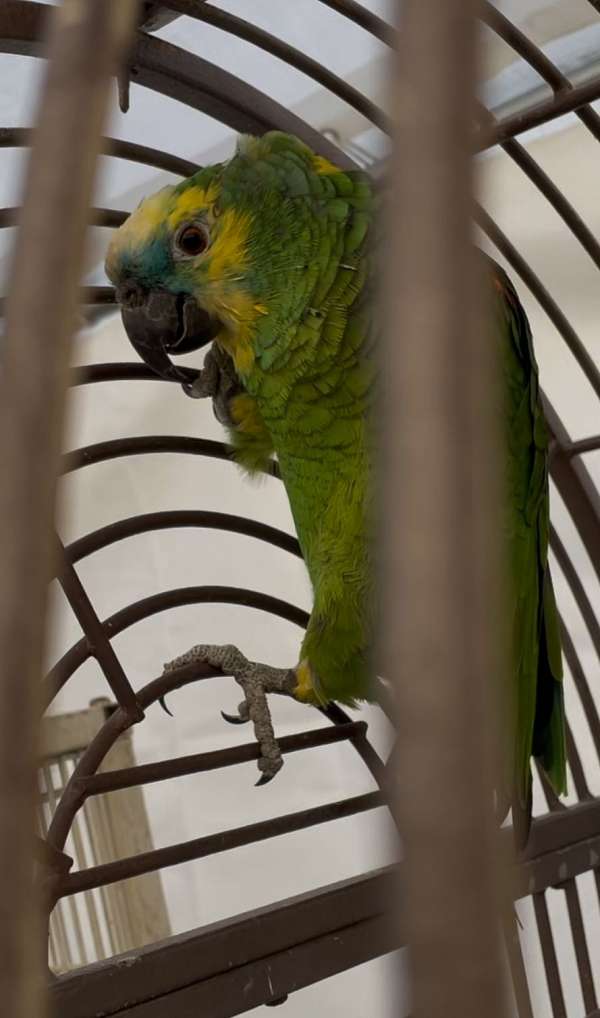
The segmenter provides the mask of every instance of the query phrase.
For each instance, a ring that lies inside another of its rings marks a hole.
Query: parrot
[[[125,329],[137,353],[164,378],[181,382],[188,395],[212,397],[216,416],[228,429],[233,458],[249,476],[269,469],[276,457],[313,591],[313,607],[295,666],[285,669],[249,662],[237,647],[200,644],[165,667],[202,660],[236,678],[245,695],[236,721],[252,720],[260,748],[261,784],[272,778],[283,764],[267,705],[266,693],[279,693],[317,707],[335,702],[351,706],[379,699],[372,658],[376,627],[374,477],[377,449],[371,420],[376,411],[379,330],[375,311],[374,224],[380,203],[376,185],[364,171],[340,168],[291,135],[273,130],[259,137],[240,136],[234,155],[146,198],[113,235],[106,258],[106,274],[115,287]],[[512,283],[501,267],[481,251],[489,288],[488,312],[502,378],[503,467],[506,480],[502,524],[510,571],[510,676],[505,680],[512,707],[505,797],[528,831],[532,796],[531,758],[535,758],[557,794],[566,790],[565,728],[559,623],[548,564],[549,517],[548,438],[529,323]],[[202,370],[177,367],[170,358],[210,344]]]

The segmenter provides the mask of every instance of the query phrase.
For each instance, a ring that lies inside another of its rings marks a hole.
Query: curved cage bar
[[[57,547],[57,579],[83,634],[60,657],[44,681],[44,700],[47,705],[86,662],[95,659],[118,705],[72,771],[50,823],[44,857],[52,902],[139,875],[385,806],[388,768],[368,740],[367,726],[333,707],[326,712],[329,725],[281,738],[283,753],[301,752],[345,741],[355,749],[377,789],[334,801],[73,872],[64,846],[75,816],[88,798],[233,766],[256,759],[257,747],[250,743],[99,773],[102,761],[121,733],[143,720],[146,710],[166,693],[218,675],[207,667],[187,667],[136,687],[113,644],[117,636],[138,623],[184,605],[222,603],[265,612],[303,628],[309,619],[305,610],[264,592],[231,586],[197,585],[161,591],[130,602],[104,619],[98,614],[75,566],[143,534],[170,530],[219,531],[258,541],[298,558],[299,545],[292,535],[246,516],[206,510],[178,509],[124,517]],[[264,1003],[277,1003],[289,993],[398,947],[386,919],[384,903],[393,873],[379,870],[337,883],[137,951],[134,965],[110,958],[86,970],[59,977],[52,985],[53,1004],[63,1018],[90,1018],[94,1014],[158,1015],[165,1006],[173,1016],[199,1012],[233,1015]],[[571,611],[562,612],[569,710],[578,701],[577,725],[570,719],[568,753],[572,792],[567,806],[539,782],[536,793],[547,808],[535,818],[529,847],[514,876],[528,935],[538,943],[550,1012],[556,1018],[567,1014],[563,958],[574,957],[586,1018],[597,1016],[600,973],[589,935],[590,924],[600,922],[600,724],[597,677],[600,658],[600,609],[579,573],[582,549],[600,579],[600,496],[584,457],[600,448],[600,433],[575,437],[547,400],[552,442],[551,476],[565,508],[568,526],[554,522],[551,545],[558,571],[581,616],[592,653],[583,654]],[[129,75],[136,84],[188,106],[234,130],[259,134],[275,128],[297,134],[320,154],[345,167],[356,167],[361,147],[337,143],[266,94],[213,63],[148,33],[182,15],[235,36],[311,79],[358,116],[357,124],[387,129],[388,117],[373,100],[314,59],[252,23],[252,4],[245,20],[199,0],[173,0],[144,7],[144,17],[130,58]],[[485,27],[533,71],[550,94],[534,97],[503,117],[481,105],[479,148],[499,148],[553,211],[598,271],[600,243],[589,225],[527,146],[526,132],[573,112],[590,136],[600,142],[600,117],[592,105],[600,96],[600,75],[574,83],[526,34],[490,3],[482,4]],[[526,258],[481,203],[477,221],[492,246],[529,291],[592,389],[600,421],[600,369],[574,325]],[[228,448],[219,441],[182,435],[114,437],[65,453],[64,472],[138,456],[197,456],[229,461]],[[9,0],[0,9],[0,52],[39,58],[48,8],[41,3]],[[101,153],[179,176],[192,175],[199,167],[187,158],[121,139],[104,138]],[[523,935],[510,915],[506,921],[505,940],[519,1018],[537,1015],[528,960],[524,960]],[[74,370],[73,387],[158,380],[143,363],[94,363]],[[353,0],[313,0],[388,47],[395,42],[392,27]],[[27,147],[32,137],[27,128],[0,128],[0,149]],[[111,286],[88,286],[82,290],[82,305],[107,306],[115,302]],[[128,213],[108,207],[90,211],[91,226],[118,227]],[[18,208],[0,209],[0,228],[17,225]],[[557,916],[562,916],[569,941],[557,935]]]

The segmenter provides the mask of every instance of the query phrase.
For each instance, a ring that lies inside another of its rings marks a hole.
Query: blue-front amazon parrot
[[[261,138],[241,137],[234,156],[146,199],[114,235],[106,261],[107,274],[116,287],[126,329],[137,351],[164,376],[186,381],[195,395],[212,395],[219,418],[228,425],[234,457],[249,472],[264,470],[276,454],[314,594],[314,606],[296,665],[286,670],[249,663],[236,648],[201,645],[173,664],[200,659],[235,676],[245,692],[240,717],[253,720],[261,748],[260,768],[267,779],[281,767],[281,755],[273,734],[265,693],[279,692],[318,706],[334,700],[348,705],[378,697],[371,658],[376,612],[372,571],[373,433],[369,425],[376,378],[376,328],[369,246],[376,206],[374,188],[364,173],[343,171],[289,135],[272,131]],[[531,757],[536,756],[557,793],[565,791],[564,717],[559,627],[548,567],[548,441],[529,326],[516,292],[504,272],[489,260],[490,312],[503,375],[506,495],[504,518],[511,577],[512,666],[505,682],[513,705],[509,772],[502,798],[528,816],[531,810]],[[202,373],[175,367],[170,355],[193,350],[212,340]]]

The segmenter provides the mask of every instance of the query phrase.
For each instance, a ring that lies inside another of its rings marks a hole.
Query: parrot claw
[[[238,725],[247,723],[250,719],[249,709],[247,701],[245,700],[238,705],[238,713],[235,715],[221,711],[222,716],[227,723]]]
[[[255,783],[255,787],[261,787],[266,785],[272,781],[281,768],[283,762],[282,760],[278,767],[271,772],[265,772],[261,774],[261,775]],[[259,763],[264,761],[260,760]]]
[[[172,719],[174,716],[173,714],[167,706],[165,696],[161,696],[158,701],[161,707],[167,715],[168,714]]]
[[[249,661],[233,646],[198,645],[165,666],[165,671],[170,671],[188,664],[203,662],[220,669],[224,674],[233,676],[242,688],[245,698],[238,708],[239,714],[235,716],[221,712],[224,719],[230,723],[239,724],[252,721],[260,752],[258,763],[260,775],[257,785],[261,786],[268,783],[279,771],[284,764],[280,748],[275,737],[267,700],[266,693],[277,693],[292,696],[297,683],[296,675],[293,670],[275,668],[271,666]]]
[[[224,720],[228,723],[234,725],[239,725],[247,723],[250,720],[249,717],[244,717],[240,715],[242,714],[235,715],[227,713],[224,711],[220,711],[221,715]]]
[[[273,778],[276,774],[269,775],[263,773],[255,783],[255,787],[260,787],[265,785],[269,783]]]
[[[181,387],[185,395],[193,399],[198,399],[203,398],[204,394],[198,391],[194,387],[194,383],[184,382]]]
[[[117,77],[118,95],[119,108],[123,114],[128,112],[130,104],[130,78],[131,74],[129,66],[122,68]]]

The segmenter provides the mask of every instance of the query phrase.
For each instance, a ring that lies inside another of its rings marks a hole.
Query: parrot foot
[[[186,383],[182,386],[186,394],[192,398],[211,398],[213,403],[213,411],[217,420],[225,426],[236,427],[235,422],[231,415],[230,408],[230,402],[235,396],[244,391],[236,374],[232,359],[217,343],[213,343],[206,354],[203,367],[192,384]]]
[[[202,662],[222,670],[224,674],[233,676],[243,690],[245,700],[240,704],[238,717],[224,715],[226,720],[241,723],[251,719],[260,751],[258,769],[262,773],[256,785],[264,785],[276,775],[284,764],[280,748],[275,737],[266,694],[273,693],[292,696],[297,684],[297,678],[293,669],[282,669],[249,660],[233,645],[197,645],[183,655],[166,664],[163,670],[167,672],[194,663]]]

